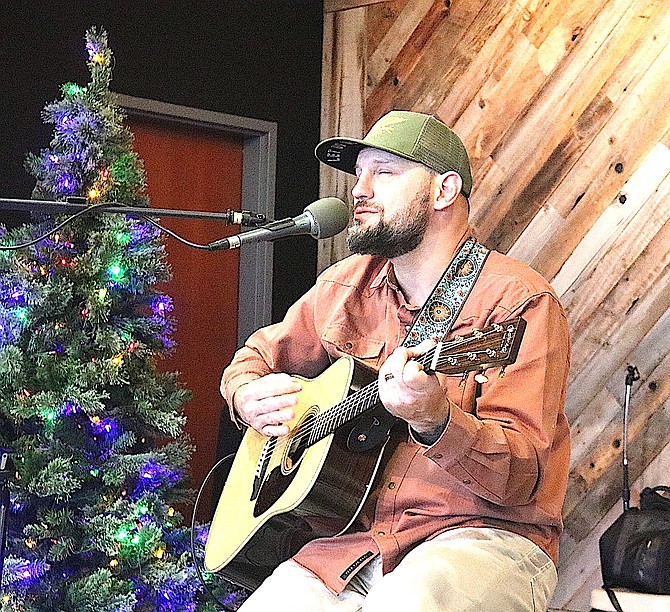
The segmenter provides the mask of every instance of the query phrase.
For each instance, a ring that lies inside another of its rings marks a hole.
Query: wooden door
[[[165,242],[174,279],[164,288],[174,301],[176,350],[159,368],[181,372],[180,380],[192,393],[192,398],[185,407],[187,430],[197,448],[192,461],[193,485],[199,487],[216,459],[221,411],[226,409],[219,392],[220,375],[237,347],[239,276],[239,251],[214,253],[189,247],[166,235]],[[187,125],[164,119],[132,117],[128,124],[135,137],[135,149],[145,164],[151,208],[163,208],[221,212],[241,209],[243,145],[242,136],[215,129]],[[239,232],[241,228],[216,221],[162,218],[161,224],[191,241],[202,244]],[[197,520],[208,520],[213,510],[211,490],[203,495]]]

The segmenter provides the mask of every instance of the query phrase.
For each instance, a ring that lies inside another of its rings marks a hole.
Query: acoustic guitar
[[[348,357],[341,357],[315,379],[300,379],[302,386],[288,436],[267,438],[250,428],[246,431],[235,457],[217,506],[205,547],[205,568],[245,588],[254,589],[282,562],[294,555],[304,544],[316,538],[334,536],[357,527],[356,519],[373,485],[391,429],[397,419],[384,409],[379,399],[377,373]],[[425,371],[456,375],[498,367],[502,368],[515,361],[526,324],[522,318],[516,318],[436,345],[416,359]]]

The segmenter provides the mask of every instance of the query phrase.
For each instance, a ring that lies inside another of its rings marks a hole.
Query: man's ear
[[[442,210],[447,208],[455,202],[461,192],[463,183],[460,175],[452,171],[436,176],[436,181],[438,189],[438,194],[434,206],[435,210]]]

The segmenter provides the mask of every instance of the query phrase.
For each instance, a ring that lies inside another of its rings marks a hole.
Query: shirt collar
[[[397,289],[397,282],[394,275],[392,263],[388,260],[387,260],[372,281],[370,285],[371,290],[381,287],[383,284],[387,283]]]

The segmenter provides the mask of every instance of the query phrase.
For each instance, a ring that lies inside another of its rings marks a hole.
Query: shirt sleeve
[[[244,384],[273,372],[282,372],[309,377],[314,377],[323,371],[329,362],[328,356],[320,341],[320,336],[315,327],[314,309],[317,290],[313,288],[291,306],[282,322],[265,327],[252,334],[243,347],[237,351],[228,367],[224,370],[221,383],[221,391],[231,411],[231,418],[239,425],[234,409],[234,395],[238,388]]]
[[[441,437],[424,454],[470,489],[474,494],[494,504],[510,506],[529,503],[539,488],[552,448],[555,428],[564,410],[565,388],[569,366],[570,341],[565,313],[555,296],[548,292],[531,297],[508,316],[523,316],[527,325],[516,362],[507,367],[504,377],[499,378],[495,370],[488,373],[489,381],[481,385],[481,393],[470,400],[471,405],[459,405],[452,400],[450,419]]]

